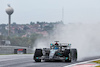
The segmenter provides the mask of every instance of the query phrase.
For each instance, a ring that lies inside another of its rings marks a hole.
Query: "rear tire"
[[[43,56],[42,51],[42,49],[36,49],[35,51],[34,58],[35,62],[41,62],[41,58],[40,60],[39,57]]]

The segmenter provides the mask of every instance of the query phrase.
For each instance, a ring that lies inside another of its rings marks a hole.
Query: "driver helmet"
[[[58,45],[60,44],[56,43],[55,44],[54,50],[55,49],[59,49]]]

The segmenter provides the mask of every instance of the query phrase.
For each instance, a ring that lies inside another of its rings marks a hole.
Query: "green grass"
[[[94,61],[92,62],[96,63],[100,64],[100,60],[96,60],[98,61]]]
[[[96,60],[98,61],[94,61],[92,62],[96,63],[100,64],[100,60]],[[94,67],[100,67],[100,65],[96,66]]]

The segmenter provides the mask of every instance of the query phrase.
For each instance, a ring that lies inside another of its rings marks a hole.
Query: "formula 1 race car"
[[[77,49],[71,49],[71,44],[63,43],[57,43],[60,41],[55,41],[56,43],[55,44],[51,43],[50,46],[50,48],[36,49],[34,54],[33,58],[35,61],[36,62],[41,62],[41,60],[47,61],[51,61],[52,59],[52,61],[57,60],[61,60],[67,62],[77,61]]]

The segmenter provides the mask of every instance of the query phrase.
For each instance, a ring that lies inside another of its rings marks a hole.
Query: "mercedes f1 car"
[[[58,41],[54,41],[57,42],[55,44],[51,43],[50,46],[50,48],[36,49],[34,54],[33,58],[35,61],[36,62],[41,62],[41,60],[48,61],[54,60],[52,61],[57,60],[61,60],[67,62],[77,61],[77,49],[71,49],[71,44],[63,43],[58,43]]]

